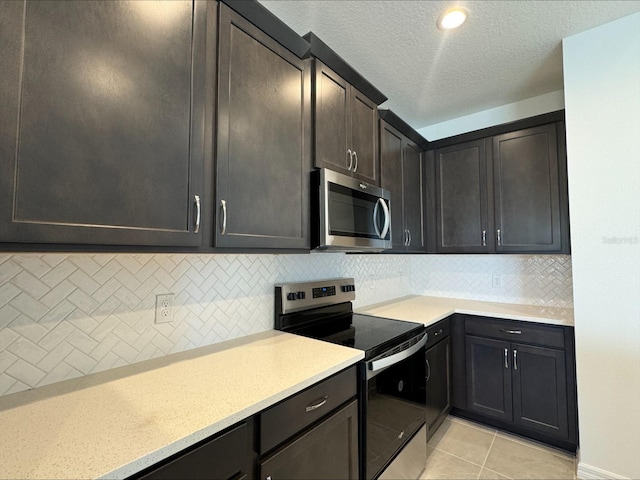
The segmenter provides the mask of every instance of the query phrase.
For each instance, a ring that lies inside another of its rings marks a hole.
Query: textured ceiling
[[[416,129],[502,105],[563,89],[561,39],[636,12],[640,12],[640,0],[575,1],[534,1],[512,0],[493,1],[387,0],[259,0],[262,4],[301,35],[313,31],[390,99],[382,107],[390,108]],[[443,32],[435,28],[438,15],[453,5],[465,6],[470,12],[467,23],[457,31]]]

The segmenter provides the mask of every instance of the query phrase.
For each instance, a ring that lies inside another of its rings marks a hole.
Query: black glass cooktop
[[[307,312],[303,312],[282,316],[280,324],[275,325],[277,329],[359,349],[364,351],[366,360],[373,358],[386,351],[400,344],[426,329],[422,324],[405,321],[389,319],[344,311],[344,307],[338,306],[332,306]]]

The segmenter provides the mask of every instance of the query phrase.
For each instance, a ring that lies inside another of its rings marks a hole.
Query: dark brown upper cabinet
[[[207,69],[215,62],[215,49],[208,50],[207,36],[215,37],[216,3],[176,1],[153,4],[135,1],[90,2],[55,1],[0,2],[0,172],[0,242],[13,243],[189,246],[202,246],[209,200],[204,189],[205,133],[208,99]]]
[[[489,214],[491,194],[491,185],[487,178],[487,151],[486,140],[482,139],[435,150],[436,174],[436,222],[437,238],[436,247],[438,253],[487,253],[494,250],[494,244],[492,220],[493,216]]]
[[[527,252],[560,251],[562,247],[559,203],[560,191],[556,123],[508,133],[493,137],[493,154],[496,244],[496,252]]]
[[[391,218],[393,251],[410,252],[421,252],[425,250],[425,239],[423,223],[424,215],[424,195],[423,181],[424,177],[423,154],[423,149],[384,120],[380,120],[380,171],[381,187],[391,192]]]
[[[216,199],[215,246],[237,248],[275,248],[310,249],[309,199],[311,162],[311,60],[302,60],[226,5],[221,3],[219,19],[218,107],[216,145],[217,151],[215,171]]]
[[[377,105],[336,73],[316,59],[314,81],[315,105],[315,167],[320,168],[328,168],[347,175],[351,175],[367,182],[378,185],[379,179],[377,164],[377,151],[378,143],[377,124],[378,118]]]
[[[314,163],[315,168],[328,168],[375,185],[380,185],[378,155],[378,105],[388,99],[326,44],[311,31],[302,37],[310,44],[309,56],[314,57],[313,96],[315,130]]]
[[[534,119],[515,123],[529,128],[497,131],[495,135],[468,140],[471,133],[457,137],[463,142],[448,141],[448,145],[435,149],[437,224],[437,252],[445,253],[570,253],[565,145],[564,147],[564,121],[558,121],[541,125],[529,126]],[[543,119],[558,118],[558,113],[544,115]]]

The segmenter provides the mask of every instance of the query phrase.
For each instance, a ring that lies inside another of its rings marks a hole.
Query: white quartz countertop
[[[364,355],[362,351],[285,333],[271,331],[160,358],[0,398],[0,479],[40,479],[123,478],[139,471],[266,408],[271,405],[359,361]]]
[[[381,303],[358,308],[356,312],[394,319],[412,321],[429,325],[456,313],[475,315],[566,326],[573,326],[573,309],[567,308],[526,305],[437,297],[420,296],[409,296]]]

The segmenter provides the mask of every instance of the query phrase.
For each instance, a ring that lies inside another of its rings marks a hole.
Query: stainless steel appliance
[[[312,218],[319,219],[319,223],[313,222],[313,235],[315,239],[315,247],[322,250],[367,251],[379,251],[392,248],[391,229],[390,193],[380,187],[325,169],[321,169],[313,174],[313,184],[318,187],[317,194],[312,196],[314,201]]]
[[[353,313],[351,301],[355,299],[355,285],[353,278],[275,285],[275,329],[302,335],[363,350],[366,358],[358,365],[358,392],[360,416],[360,478],[367,480],[382,478],[418,478],[426,464],[426,431],[425,427],[426,393],[425,345],[427,341],[426,329],[422,324],[388,319]]]

